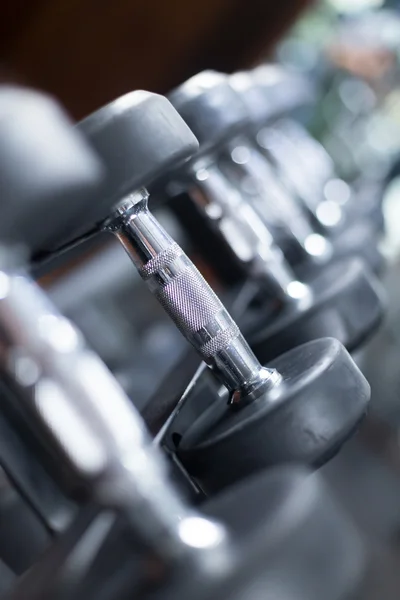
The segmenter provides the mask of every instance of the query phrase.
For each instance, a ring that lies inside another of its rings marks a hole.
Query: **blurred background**
[[[0,78],[21,82],[53,93],[77,120],[124,93],[139,88],[165,93],[198,71],[210,68],[226,72],[247,68],[266,60],[274,60],[309,77],[318,90],[318,103],[300,118],[312,134],[323,143],[335,161],[338,174],[349,182],[363,181],[366,190],[382,195],[385,219],[385,235],[381,242],[387,265],[383,278],[388,295],[387,317],[378,333],[356,359],[372,385],[372,410],[358,435],[323,471],[373,547],[376,558],[373,585],[367,581],[361,596],[364,600],[400,597],[400,154],[400,2],[379,0],[244,0],[203,0],[197,3],[180,0],[3,0],[0,9]],[[79,325],[92,345],[117,376],[136,404],[142,409],[161,380],[186,349],[184,341],[143,286],[120,247],[110,240],[82,249],[39,273],[42,282],[61,309]],[[163,209],[157,215],[170,232],[190,251],[190,241],[186,239],[171,215]]]
[[[77,120],[118,96],[137,88],[164,93],[193,74],[206,68],[212,68],[223,71],[232,71],[258,61],[268,52],[272,52],[276,43],[304,9],[310,4],[309,0],[294,0],[277,3],[271,1],[209,0],[188,3],[181,0],[118,0],[113,2],[102,0],[13,0],[3,2],[0,11],[0,48],[4,72],[57,95]]]

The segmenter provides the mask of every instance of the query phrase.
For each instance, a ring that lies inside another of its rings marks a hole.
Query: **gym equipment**
[[[323,268],[307,268],[307,278],[301,282],[285,261],[268,228],[259,215],[238,191],[225,178],[217,164],[226,161],[226,152],[232,157],[239,148],[249,153],[246,167],[253,163],[257,152],[246,139],[244,127],[248,129],[247,114],[240,99],[232,90],[227,77],[216,73],[204,72],[195,76],[171,93],[172,102],[200,141],[200,151],[173,176],[173,183],[165,188],[175,190],[175,197],[171,199],[174,212],[208,261],[223,279],[226,273],[235,273],[238,281],[242,271],[262,289],[257,296],[256,308],[247,307],[246,319],[243,324],[251,346],[260,360],[266,362],[297,345],[322,336],[335,336],[351,351],[358,347],[376,328],[382,317],[382,295],[377,281],[364,265],[353,259],[334,261]],[[292,210],[292,202],[283,213],[291,216],[285,220],[304,231],[303,247],[326,239],[310,233],[298,210]],[[259,157],[255,162],[257,172],[266,172],[263,181],[263,198],[268,196],[275,177],[265,160]],[[271,314],[271,298],[278,301],[278,308]],[[226,245],[231,249],[229,266]],[[264,203],[264,213],[269,214],[268,206]],[[344,234],[352,239],[353,231]]]
[[[37,252],[47,246],[56,246],[60,243],[61,231],[70,228],[69,215],[79,210],[84,197],[91,193],[102,176],[102,166],[89,151],[85,142],[71,130],[71,122],[64,112],[52,98],[29,89],[3,85],[1,89],[1,113],[0,132],[2,143],[0,150],[0,179],[2,183],[1,200],[2,219],[0,225],[0,238],[3,244],[14,243],[15,236]],[[46,130],[46,135],[39,146],[36,142],[35,133]],[[13,219],[21,219],[21,231],[14,231]],[[51,228],[46,218],[47,212],[51,217]],[[15,197],[21,198],[17,207],[15,204]],[[55,202],[58,208],[54,212]]]
[[[12,234],[7,234],[7,248],[2,248],[0,275],[0,366],[2,373],[14,386],[16,404],[21,416],[44,441],[56,464],[53,475],[57,482],[86,505],[67,529],[7,595],[8,599],[99,598],[99,590],[115,598],[140,593],[141,598],[181,598],[189,593],[200,600],[218,597],[233,599],[257,597],[260,588],[266,588],[266,597],[283,600],[318,599],[322,592],[328,600],[344,599],[357,583],[362,573],[364,559],[362,545],[356,533],[315,476],[297,468],[288,468],[261,475],[213,501],[202,515],[184,502],[168,481],[163,456],[148,435],[133,405],[100,360],[85,344],[78,330],[54,308],[42,290],[20,270],[26,254],[14,253],[12,248],[24,243],[25,228],[24,193],[20,197],[16,191],[18,169],[9,170],[0,160],[2,172],[8,172],[6,197],[14,200],[8,205]],[[110,561],[110,531],[116,532],[112,511],[123,517],[129,533],[126,577],[102,581],[108,570],[96,570],[98,557]],[[141,238],[146,243],[152,241],[158,268],[147,260],[143,269],[162,275],[160,251],[171,247],[167,236],[147,211],[142,216],[140,202],[130,219],[148,227]],[[228,359],[234,348],[245,352],[238,364],[252,363],[257,367],[254,380],[241,387],[248,399],[277,376],[276,370],[259,368],[237,330],[229,345],[219,352]],[[335,344],[346,365],[347,380],[362,387],[356,399],[365,406],[367,385],[340,344]],[[141,116],[140,105],[149,98],[152,106],[165,105],[164,99],[142,93],[131,101],[136,110],[120,113],[131,122]],[[183,255],[179,253],[189,272],[203,288],[210,305],[200,304],[211,315],[216,299]],[[42,129],[28,131],[33,160],[44,138]],[[15,121],[31,95],[24,90],[15,90]],[[180,134],[186,149],[194,144],[192,135],[182,124]],[[222,305],[218,305],[219,317],[234,325]],[[173,281],[174,261],[170,258],[168,264],[169,282]],[[43,230],[43,239],[38,232],[34,239],[39,246],[48,234]],[[197,290],[192,287],[194,300],[202,300]],[[41,178],[36,178],[37,191],[40,198]],[[97,188],[98,180],[95,176],[89,189]],[[54,206],[46,205],[50,212],[57,211],[57,199]],[[116,209],[120,219],[126,203]],[[253,508],[243,515],[243,503]],[[144,200],[145,192],[137,192],[135,197]],[[182,303],[187,305],[187,296],[183,290]],[[97,580],[89,579],[94,568]],[[222,520],[207,515],[225,515]]]
[[[60,229],[68,224],[69,208],[80,206],[84,196],[96,190],[102,176],[102,167],[85,142],[74,130],[70,120],[58,104],[48,96],[24,88],[2,85],[0,95],[0,171],[1,189],[0,260],[2,268],[16,270],[28,259],[28,246],[38,247],[57,242]],[[29,567],[35,555],[40,554],[53,536],[65,527],[74,512],[73,504],[66,499],[43,466],[42,459],[50,457],[44,444],[38,443],[30,425],[30,419],[21,416],[8,378],[4,377],[0,384],[1,411],[0,416],[0,464],[18,492],[1,510],[2,536],[7,537],[6,530],[13,529],[17,536],[1,549],[1,556],[12,570],[19,573]],[[2,343],[3,360],[13,364],[21,375],[31,366],[25,360],[22,350],[18,347],[15,353],[8,355]],[[47,215],[56,203],[57,208],[49,225]],[[6,293],[7,279],[4,275],[2,293]],[[23,528],[27,539],[18,534],[18,528]]]
[[[266,241],[268,237],[267,228],[277,244],[296,264],[304,261],[322,264],[331,258],[332,249],[328,240],[314,232],[299,206],[277,179],[271,166],[249,138],[248,133],[251,126],[251,116],[241,96],[230,85],[228,76],[212,71],[204,71],[189,79],[169,94],[169,99],[185,121],[191,128],[200,142],[200,152],[186,172],[185,188],[196,203],[208,210],[209,202],[225,204],[226,209],[231,211],[231,219],[238,212],[240,204],[247,206],[247,211],[254,211],[264,227],[260,234]],[[218,215],[209,209],[210,218],[218,219]],[[240,214],[237,219],[244,221]]]
[[[101,158],[108,170],[98,205],[105,214],[103,227],[115,234],[132,260],[144,281],[186,338],[229,391],[229,405],[224,401],[217,402],[224,414],[218,417],[228,424],[223,438],[235,447],[236,431],[248,423],[247,445],[252,445],[252,423],[262,423],[257,406],[263,407],[264,417],[277,410],[288,427],[287,438],[281,430],[271,430],[270,444],[284,436],[289,442],[282,446],[276,456],[278,462],[299,459],[313,464],[326,458],[342,444],[364,414],[369,395],[368,385],[341,344],[333,340],[317,341],[296,349],[279,361],[279,373],[273,366],[263,367],[253,354],[237,326],[222,304],[181,249],[170,237],[148,210],[148,193],[143,187],[163,175],[177,162],[189,157],[196,149],[195,138],[166,98],[140,91],[129,94],[104,107],[81,122],[78,127]],[[307,443],[291,445],[293,418],[299,430],[307,431]],[[263,449],[258,447],[256,465],[249,451],[246,472],[261,468]],[[313,423],[320,429],[310,434],[308,417],[301,419],[315,409],[321,417]],[[289,398],[296,399],[292,404],[294,412],[286,420],[284,416]],[[230,418],[241,420],[241,414],[245,417],[240,426],[229,427]],[[230,477],[232,481],[243,474],[244,466],[236,473],[233,466]],[[232,465],[241,461],[235,452],[230,459]],[[317,407],[322,403],[325,409],[319,412]],[[340,392],[335,385],[340,381]],[[265,455],[266,462],[270,465],[270,459]],[[87,214],[82,206],[80,213]]]
[[[302,469],[285,467],[253,478],[221,495],[203,507],[200,513],[180,503],[180,518],[176,515],[170,521],[174,523],[176,538],[169,552],[162,554],[155,536],[144,546],[134,527],[124,524],[124,530],[131,529],[129,538],[121,536],[107,539],[107,515],[100,514],[96,521],[83,514],[21,581],[7,597],[11,600],[44,600],[58,598],[79,600],[101,598],[127,598],[134,592],[140,599],[185,597],[188,593],[198,600],[210,600],[215,597],[233,600],[257,598],[261,591],[266,600],[318,600],[322,595],[329,600],[346,600],[358,587],[365,568],[366,554],[359,536],[316,475],[310,475]],[[162,484],[152,489],[154,495],[170,491],[170,486]],[[117,564],[113,559],[112,551],[117,551]],[[151,531],[151,521],[146,519],[146,526]],[[252,509],[243,514],[243,505]]]
[[[247,597],[254,584],[277,587],[283,599],[298,598],[299,588],[304,597],[316,599],[328,581],[333,600],[340,597],[357,583],[362,568],[363,554],[359,539],[315,480],[294,469],[264,475],[240,488],[234,500],[232,491],[207,508],[208,513],[228,514],[225,518],[233,532],[231,543],[223,525],[199,514],[184,504],[167,482],[162,457],[148,437],[131,403],[96,356],[87,349],[75,328],[56,312],[35,284],[20,276],[9,275],[1,271],[2,297],[0,301],[0,321],[8,337],[2,336],[2,341],[9,354],[16,346],[24,351],[24,359],[37,367],[36,374],[25,370],[25,377],[3,362],[2,367],[15,379],[23,409],[37,422],[60,464],[59,477],[68,472],[68,489],[80,489],[80,495],[100,506],[124,514],[133,537],[129,565],[129,593],[139,589],[146,598],[146,589],[165,598],[190,589],[197,598],[230,597]],[[84,586],[90,565],[90,537],[86,545],[84,565],[74,562],[74,549],[78,557],[80,544],[86,530],[78,529],[79,539],[74,538],[67,544],[70,527],[39,563],[33,566],[9,598],[90,597]],[[139,556],[141,563],[150,560],[157,568],[144,572],[132,567],[132,556]],[[252,519],[241,520],[242,502],[253,502]],[[299,564],[298,551],[306,544],[308,560]],[[314,575],[314,561],[319,558],[321,578]],[[95,512],[83,523],[88,527],[94,520]],[[77,573],[72,577],[70,564],[77,565]],[[92,540],[97,555],[99,541]],[[96,580],[101,585],[101,570]],[[82,516],[73,523],[81,523]]]
[[[263,65],[248,73],[237,73],[230,78],[231,84],[241,95],[252,117],[253,129],[253,138],[258,148],[274,165],[280,177],[301,202],[304,209],[320,232],[331,236],[337,250],[359,252],[375,268],[379,268],[379,256],[377,252],[364,255],[363,245],[367,242],[371,247],[371,239],[377,240],[377,230],[381,224],[381,220],[376,220],[377,207],[380,203],[380,199],[371,195],[361,196],[355,193],[351,186],[336,175],[333,161],[322,145],[310,135],[302,125],[293,119],[293,112],[311,102],[313,96],[309,91],[312,87],[309,81],[276,65]],[[347,242],[345,250],[341,250],[341,236],[343,228],[355,227],[352,246]],[[290,96],[290,101],[283,101],[284,96]],[[365,231],[362,236],[360,220]]]

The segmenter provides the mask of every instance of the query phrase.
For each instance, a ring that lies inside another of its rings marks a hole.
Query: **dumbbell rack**
[[[73,129],[59,108],[29,92],[0,89],[0,100],[18,117],[31,118],[26,101],[55,137],[44,144],[34,131],[29,142],[43,153],[42,157],[26,144],[28,170],[22,176],[0,156],[0,173],[8,175],[4,196],[0,282],[0,328],[2,381],[9,389],[4,395],[4,430],[10,439],[16,430],[20,438],[4,444],[1,460],[53,539],[50,548],[15,585],[9,598],[96,598],[101,587],[107,598],[136,594],[142,599],[193,596],[199,600],[245,598],[259,578],[273,595],[276,585],[282,600],[295,600],[300,585],[303,597],[318,600],[323,590],[335,600],[344,598],[361,577],[364,561],[361,541],[314,473],[281,464],[298,461],[315,468],[331,458],[359,425],[369,400],[369,386],[343,346],[333,339],[314,340],[263,366],[222,303],[182,250],[148,210],[146,185],[167,176],[197,149],[194,136],[166,99],[146,92],[133,92],[106,106]],[[22,269],[32,256],[53,256],[101,231],[110,231],[118,238],[144,281],[192,348],[161,384],[142,413],[149,432],[126,395],[99,358],[86,345],[79,331],[53,307],[52,303]],[[22,442],[38,463],[33,470],[35,482],[27,481],[18,452]],[[328,560],[323,559],[322,577],[314,576],[312,564],[321,554],[321,535],[327,546]],[[19,165],[18,135],[7,130],[7,149]],[[54,214],[54,229],[50,232],[42,220],[43,213]],[[113,551],[121,560],[123,574],[116,578]],[[35,160],[55,176],[41,178]],[[66,152],[56,164],[61,138]],[[165,455],[169,459],[173,481],[165,470]],[[20,243],[26,244],[26,255],[14,250]],[[54,196],[63,211],[54,210]],[[306,540],[308,555],[300,558]],[[5,464],[6,450],[10,450],[10,462]],[[193,468],[203,462],[203,473]],[[58,245],[67,229],[72,232]],[[42,494],[35,498],[37,482]],[[200,421],[196,436],[189,437]],[[54,164],[47,164],[50,150]],[[15,229],[7,226],[15,218]]]

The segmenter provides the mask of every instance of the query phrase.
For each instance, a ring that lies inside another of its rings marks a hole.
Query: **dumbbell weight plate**
[[[252,584],[246,595],[236,583],[239,592],[235,598],[252,599],[251,590],[259,592],[264,600],[281,600],[344,599],[357,587],[363,572],[365,557],[363,545],[356,531],[337,505],[317,474],[311,474],[298,467],[285,466],[278,469],[273,469],[253,477],[223,492],[203,505],[202,511],[226,524],[238,546],[240,555],[252,580]]]
[[[186,159],[197,150],[198,144],[196,139],[165,97],[143,91],[136,91],[125,95],[92,114],[78,124],[76,129],[80,131],[106,164],[107,170],[100,190],[96,196],[86,196],[81,200],[79,208],[75,210],[74,220],[69,222],[63,237],[64,244],[83,236],[97,224],[101,225],[108,218],[111,209],[128,195],[145,184],[149,184],[165,171]]]
[[[0,176],[4,222],[0,227],[0,236],[4,243],[24,243],[30,249],[37,272],[42,261],[59,255],[101,230],[113,207],[143,184],[149,184],[166,170],[190,157],[198,148],[198,143],[191,131],[179,117],[165,97],[142,91],[132,92],[105,106],[79,123],[75,129],[60,107],[49,98],[29,90],[5,87],[0,89]],[[103,160],[102,164],[88,146],[88,142]],[[14,227],[7,226],[10,220]]]
[[[280,463],[298,462],[315,466],[321,465],[333,456],[356,428],[363,417],[369,400],[369,385],[344,348],[336,339],[326,338],[310,342],[281,356],[268,365],[277,369],[282,377],[282,382],[250,404],[236,411],[219,399],[202,414],[181,437],[177,450],[177,456],[190,474],[196,478],[207,493],[212,493],[267,467]]]
[[[184,120],[190,127],[200,144],[202,153],[207,152],[211,149],[223,143],[227,138],[249,126],[249,117],[242,102],[226,82],[226,76],[214,71],[204,71],[186,81],[168,95],[169,100]]]
[[[264,363],[301,344],[323,336],[331,336],[339,339],[349,351],[353,351],[370,335],[379,324],[383,315],[383,306],[382,295],[373,276],[357,258],[335,262],[314,279],[307,282],[313,291],[312,305],[303,308],[299,305],[294,308],[289,308],[286,313],[278,317],[271,323],[264,326],[259,322],[253,332],[247,332],[250,345],[260,361]]]
[[[287,466],[265,472],[243,482],[202,505],[200,514],[224,524],[229,534],[229,551],[222,556],[205,550],[204,568],[198,569],[184,561],[167,571],[165,579],[161,568],[157,569],[155,561],[147,575],[152,581],[147,588],[143,582],[146,572],[143,561],[135,560],[135,540],[127,534],[126,522],[120,521],[97,555],[89,577],[81,588],[78,597],[88,599],[97,598],[99,588],[111,590],[115,598],[130,598],[141,581],[140,596],[144,600],[166,600],[189,597],[194,600],[255,600],[261,598],[268,600],[347,600],[347,595],[358,584],[364,568],[365,552],[359,536],[330,494],[319,477],[300,467]],[[197,530],[194,526],[189,539],[185,536],[185,541],[197,546],[201,552],[204,521]]]
[[[190,597],[194,600],[209,600],[217,598],[223,600],[313,600],[345,600],[358,584],[363,573],[365,558],[363,545],[358,534],[332,498],[318,476],[310,474],[301,468],[288,466],[263,473],[231,488],[202,506],[205,513],[225,524],[231,535],[233,554],[224,569],[214,566],[214,574],[210,577],[199,575],[191,569],[183,568],[176,579],[161,589],[154,600]]]
[[[49,97],[27,89],[3,85],[0,89],[0,171],[2,220],[0,224],[0,237],[4,244],[26,244],[36,258],[55,252],[91,231],[108,217],[111,207],[144,183],[149,183],[165,170],[189,157],[198,147],[195,137],[164,97],[140,91],[127,94],[87,118],[75,129],[63,110]],[[97,153],[107,157],[107,172],[77,130],[96,142]]]
[[[14,86],[0,86],[0,169],[1,203],[0,238],[3,244],[25,244],[34,252],[48,246],[57,245],[65,234],[84,200],[98,191],[104,173],[101,164],[89,150],[87,144],[74,129],[68,117],[52,98],[31,90]]]

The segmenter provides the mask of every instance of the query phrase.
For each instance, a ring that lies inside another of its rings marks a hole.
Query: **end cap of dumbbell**
[[[185,121],[193,131],[200,142],[201,150],[206,150],[221,143],[229,136],[244,127],[250,122],[245,105],[229,84],[229,78],[224,74],[212,71],[203,71],[188,80],[169,94],[169,99]]]
[[[299,74],[285,69],[277,65],[263,65],[253,70],[251,75],[255,83],[264,94],[267,112],[264,116],[270,119],[276,118],[295,109],[307,106],[315,102],[316,96],[316,91],[313,83],[303,76]]]
[[[168,171],[187,159],[198,150],[198,143],[194,135],[166,97],[144,91],[134,91],[123,96],[100,109],[76,125],[103,161],[107,169],[107,176],[97,201],[85,214],[84,219],[87,225],[106,219],[112,207],[129,194],[150,184]]]
[[[32,252],[58,242],[67,231],[70,220],[80,209],[82,201],[97,190],[104,173],[102,166],[79,134],[73,127],[71,122],[58,103],[48,96],[33,90],[20,87],[4,85],[0,87],[0,180],[1,198],[0,241],[4,244],[26,244]]]

